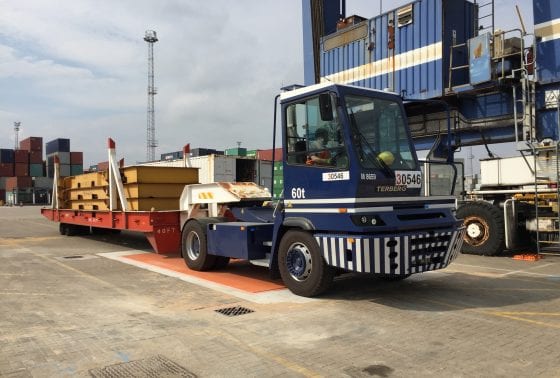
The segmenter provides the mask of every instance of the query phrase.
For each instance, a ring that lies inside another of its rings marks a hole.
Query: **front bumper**
[[[424,231],[381,236],[359,235],[314,234],[315,238],[328,265],[344,269],[348,271],[389,275],[406,275],[445,268],[459,255],[462,245],[465,228],[461,226],[460,228],[437,231]]]

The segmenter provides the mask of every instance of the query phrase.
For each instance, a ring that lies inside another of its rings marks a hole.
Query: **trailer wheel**
[[[479,201],[463,204],[457,211],[456,218],[462,218],[466,228],[466,232],[462,249],[463,253],[492,256],[501,253],[505,247],[505,238],[503,212],[497,207],[489,203]]]
[[[284,283],[295,294],[307,297],[312,297],[320,294],[327,290],[332,283],[336,271],[326,263],[321,254],[318,244],[311,234],[307,232],[296,230],[290,230],[283,236],[279,246],[278,263],[280,274]]]
[[[66,235],[66,233],[67,225],[64,223],[59,223],[59,231],[60,235]]]
[[[189,221],[184,226],[182,234],[182,252],[186,265],[190,268],[197,271],[203,271],[212,269],[214,267],[216,260],[216,256],[207,254],[207,239],[205,226],[196,221]]]

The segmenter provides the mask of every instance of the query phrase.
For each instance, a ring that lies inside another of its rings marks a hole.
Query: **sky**
[[[55,2],[40,0],[0,0],[0,148],[14,148],[14,121],[21,122],[19,137],[42,136],[45,142],[57,138],[70,138],[72,151],[84,151],[84,166],[107,160],[107,137],[117,141],[117,154],[124,157],[127,165],[146,159],[147,88],[148,82],[148,47],[143,38],[146,30],[156,30],[159,41],[154,45],[156,138],[159,144],[156,154],[180,150],[187,142],[192,146],[222,149],[240,146],[249,149],[271,149],[274,97],[282,86],[303,82],[303,54],[301,8],[301,0],[243,0],[239,1],[215,0],[163,0],[157,1],[135,0],[60,0]],[[395,0],[347,0],[347,15],[357,14],[369,18],[389,10],[410,2]],[[506,29],[519,26],[513,1],[496,0],[497,25]],[[527,27],[532,25],[531,2],[519,2]]]

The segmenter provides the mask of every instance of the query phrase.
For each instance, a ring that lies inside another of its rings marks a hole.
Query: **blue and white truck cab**
[[[277,202],[263,206],[258,202],[270,199],[270,191],[254,186],[237,187],[234,182],[187,186],[181,199],[182,252],[187,265],[193,269],[204,270],[226,266],[230,258],[242,258],[267,267],[279,274],[288,288],[297,295],[314,296],[323,292],[330,286],[337,271],[370,273],[389,279],[404,279],[412,274],[445,268],[458,256],[462,244],[464,229],[454,215],[455,197],[427,197],[421,195],[422,173],[410,135],[401,97],[393,93],[337,84],[324,83],[283,92],[280,97],[282,128],[283,197]]]

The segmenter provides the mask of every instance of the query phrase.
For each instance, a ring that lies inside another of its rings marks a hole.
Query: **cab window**
[[[347,167],[347,159],[342,158],[345,153],[343,133],[337,112],[334,94],[322,98],[318,96],[310,98],[300,102],[289,105],[286,110],[286,128],[285,132],[287,143],[287,158],[288,164],[297,165],[308,165],[334,167]],[[324,104],[328,100],[331,104]]]

